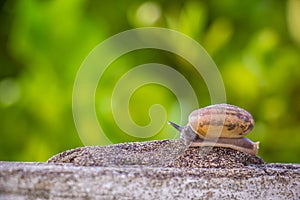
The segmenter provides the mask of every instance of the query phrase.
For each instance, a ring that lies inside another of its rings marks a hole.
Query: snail
[[[253,155],[257,155],[259,142],[253,142],[243,136],[247,135],[254,127],[254,122],[253,118],[251,114],[245,110],[236,106],[231,105],[227,104],[216,104],[199,109],[192,112],[189,116],[188,124],[182,127],[170,121],[168,123],[178,130],[181,134],[180,138],[184,141],[185,145],[194,147],[201,146],[212,146],[230,148],[247,153]]]

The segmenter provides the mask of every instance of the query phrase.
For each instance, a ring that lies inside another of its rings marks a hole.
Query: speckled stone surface
[[[217,148],[201,147],[186,148],[180,140],[163,140],[146,142],[128,143],[106,146],[83,147],[63,152],[52,157],[46,163],[0,162],[0,199],[133,199],[253,199],[300,199],[300,164],[265,164],[261,158],[227,148]]]
[[[34,163],[0,162],[0,199],[91,199],[244,199],[300,199],[300,164],[266,164],[225,169],[223,168],[184,168],[143,166],[113,166],[109,167],[97,166],[75,166],[72,164],[65,163],[61,165],[45,163]]]
[[[66,151],[54,156],[47,161],[50,163],[71,163],[77,166],[130,166],[135,165],[142,166],[170,167],[201,168],[231,168],[242,167],[250,165],[258,165],[264,163],[262,159],[258,157],[228,148],[210,147],[192,147],[188,148],[179,140],[160,140],[158,141],[128,143],[106,146],[88,146]]]

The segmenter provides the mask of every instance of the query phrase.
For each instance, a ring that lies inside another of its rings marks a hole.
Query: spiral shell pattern
[[[253,118],[251,114],[245,110],[236,106],[231,105],[227,104],[216,104],[199,109],[192,112],[189,116],[189,125],[195,133],[197,133],[200,137],[213,138],[221,137],[228,138],[241,138],[246,135],[252,130],[254,126],[254,122]]]

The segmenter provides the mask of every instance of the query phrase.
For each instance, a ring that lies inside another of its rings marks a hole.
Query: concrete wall
[[[88,166],[76,166],[69,164],[30,163],[10,162],[0,162],[0,199],[96,199],[191,199],[189,198],[199,199],[300,199],[300,164],[265,164],[257,166],[248,166],[237,168],[224,169],[220,168],[176,168],[145,166],[102,167]]]

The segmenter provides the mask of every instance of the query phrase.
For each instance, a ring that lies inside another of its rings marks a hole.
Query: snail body
[[[254,122],[253,118],[250,113],[243,109],[236,106],[231,105],[227,104],[216,104],[199,109],[192,112],[189,116],[188,124],[183,127],[179,126],[172,122],[168,123],[181,132],[181,138],[187,146],[213,146],[230,148],[248,153],[253,155],[257,155],[258,151],[258,142],[253,142],[243,136],[247,135],[254,127]]]

